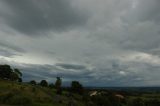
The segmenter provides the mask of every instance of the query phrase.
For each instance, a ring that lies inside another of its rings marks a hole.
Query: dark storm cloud
[[[46,79],[52,82],[58,76],[62,77],[64,82],[73,80],[77,80],[86,85],[101,86],[131,86],[154,85],[159,85],[160,77],[159,79],[160,71],[160,22],[160,4],[159,0],[84,0],[12,0],[0,0],[0,56],[0,64],[9,64],[18,68],[21,69],[24,75],[23,77],[25,81],[29,81],[31,79],[39,80]],[[46,33],[50,37],[42,37],[44,34],[40,32]],[[40,36],[35,38],[29,36]],[[63,33],[57,33],[57,31],[61,32]],[[27,36],[21,36],[26,34]],[[4,61],[5,58],[8,61]]]
[[[6,13],[6,14],[2,16],[5,21],[9,26],[18,31],[26,34],[30,36],[31,35],[37,35],[41,33],[42,32],[53,30],[54,31],[63,31],[67,29],[82,25],[87,21],[87,15],[72,7],[70,1],[70,0],[26,0],[13,0],[15,1],[9,0],[2,0],[9,8],[12,12],[10,15]]]
[[[160,22],[160,10],[159,12],[160,8],[160,1],[158,0],[151,0],[153,1],[147,0],[139,0],[135,8],[136,9],[131,10],[127,15],[128,15],[128,22],[135,22],[133,23],[138,22],[151,21]]]

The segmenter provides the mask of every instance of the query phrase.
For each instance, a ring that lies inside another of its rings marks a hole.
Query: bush
[[[35,80],[31,80],[29,83],[33,85],[36,85],[37,84]]]
[[[83,92],[83,86],[77,81],[72,81],[71,86],[71,90],[72,92],[82,94]]]
[[[28,106],[32,104],[32,100],[28,97],[27,97],[20,95],[16,95],[14,96],[8,100],[8,104],[15,105]]]
[[[34,87],[33,86],[31,91],[33,92],[36,92],[36,88]]]
[[[144,106],[144,101],[140,98],[136,98],[134,99],[133,99],[128,102],[128,106]]]
[[[7,103],[7,102],[10,98],[14,96],[14,94],[10,92],[9,93],[5,93],[0,95],[0,102],[3,103]]]
[[[22,78],[18,78],[18,82],[22,82]]]
[[[55,85],[53,84],[49,84],[49,88],[52,88],[50,89],[55,88]]]
[[[25,106],[30,106],[32,104],[32,100],[28,97],[24,96],[24,95],[11,92],[7,93],[5,93],[1,95],[0,96],[0,102],[4,104],[16,105]]]
[[[42,80],[40,83],[40,85],[44,87],[48,87],[48,82],[46,80]]]
[[[121,105],[117,105],[117,102],[112,100],[109,98],[105,96],[99,95],[95,95],[97,96],[92,96],[92,98],[91,98],[93,102],[94,103],[99,106],[119,106]]]
[[[145,102],[145,106],[160,106],[160,101],[157,99],[152,99],[150,100],[149,100]]]

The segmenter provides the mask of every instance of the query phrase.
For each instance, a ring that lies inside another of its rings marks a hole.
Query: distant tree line
[[[16,69],[10,67],[12,66],[9,65],[0,65],[0,79],[3,79],[13,81],[22,82],[22,74],[19,69],[15,68]],[[54,88],[56,89],[56,93],[58,94],[62,94],[62,88],[63,90],[62,83],[62,79],[59,77],[57,77],[55,83],[53,84],[54,83],[48,84],[49,83],[45,80],[41,80],[38,84],[35,80],[31,80],[29,83],[33,85],[39,85],[43,87],[47,87]],[[70,88],[69,86],[69,91],[74,93],[81,94],[83,93],[83,88],[82,84],[79,83],[79,81],[72,81],[71,84]]]
[[[71,86],[69,87],[67,87],[67,89],[62,87],[62,79],[59,77],[58,76],[54,84],[53,83],[49,84],[48,83],[46,80],[41,80],[38,84],[35,80],[31,80],[29,83],[32,85],[39,85],[43,87],[47,87],[56,89],[56,93],[58,94],[62,94],[62,90],[64,89],[70,92],[79,94],[83,94],[83,89],[84,91],[82,84],[81,85],[79,81],[73,81],[71,82]]]

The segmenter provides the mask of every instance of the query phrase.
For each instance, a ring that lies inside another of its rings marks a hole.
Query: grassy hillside
[[[72,92],[72,94],[71,94],[67,91],[63,91],[62,95],[57,95],[55,89],[51,89],[47,87],[42,87],[38,85],[33,85],[25,83],[20,83],[11,81],[3,80],[0,79],[0,106],[160,106],[160,92],[153,92],[155,91],[150,92],[124,91],[102,90],[100,89],[94,90],[94,93],[96,90],[97,94],[93,96],[89,96],[89,91],[91,95],[93,92],[93,90],[86,89],[84,93],[81,95]]]
[[[70,103],[68,102],[72,102],[76,104],[76,106],[84,106],[84,105],[81,99],[82,99],[82,97],[78,95],[75,94],[75,95],[71,97],[67,96],[68,92],[63,92],[63,94],[61,95],[56,95],[55,90],[56,89],[52,89],[44,87],[22,83],[13,82],[4,80],[0,80],[0,106],[10,106],[14,105],[19,106],[66,106]]]

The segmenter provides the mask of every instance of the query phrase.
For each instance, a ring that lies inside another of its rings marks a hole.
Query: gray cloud
[[[9,57],[11,57],[17,55],[16,53],[15,55],[15,53],[4,49],[0,49],[0,56]]]
[[[25,52],[25,50],[16,46],[12,44],[9,44],[9,43],[5,41],[6,42],[2,41],[4,42],[0,42],[0,56],[9,57],[11,57],[20,55],[22,55],[20,54]]]
[[[95,68],[89,69],[86,67],[85,69],[81,68],[60,68],[60,66],[57,66],[58,63],[54,65],[45,65],[29,64],[19,63],[12,61],[2,60],[2,58],[0,64],[10,64],[13,68],[18,68],[22,71],[23,75],[23,80],[26,81],[35,80],[39,82],[40,80],[44,79],[51,83],[55,82],[57,76],[59,76],[63,78],[63,84],[68,86],[72,80],[77,80],[79,81],[86,86],[144,86],[148,85],[152,86],[156,85],[158,80],[160,80],[159,77],[159,72],[160,66],[148,63],[144,63],[143,61],[139,61],[123,62],[112,61],[107,62],[105,67],[100,66]]]
[[[28,35],[40,35],[41,33],[45,34],[46,31],[54,30],[55,31],[63,31],[67,29],[82,25],[87,21],[87,15],[81,12],[75,8],[73,8],[70,2],[70,0],[65,1],[63,0],[45,0],[47,1],[39,0],[17,0],[13,1],[7,0],[2,0],[1,2],[5,4],[10,10],[11,8],[11,14],[3,12],[2,10],[3,15],[4,14],[2,17],[9,26],[18,31],[24,33]]]
[[[129,16],[125,18],[129,21],[127,22],[135,22],[133,23],[132,24],[136,23],[140,21],[141,22],[148,21],[152,21],[159,22],[160,12],[159,13],[160,5],[160,1],[158,0],[151,0],[153,1],[146,0],[142,0],[138,1],[135,2],[137,2],[135,8],[130,11],[127,15]]]
[[[4,43],[4,40],[0,42],[0,47],[12,50],[18,52],[24,52],[26,51],[22,48],[18,47],[13,44],[10,44],[10,43],[6,41]]]
[[[47,80],[48,82],[53,83],[55,82],[57,76],[61,77],[63,80],[63,84],[69,86],[70,82],[73,80],[79,80],[83,82],[83,81],[87,79],[88,80],[92,79],[93,77],[89,75],[92,73],[91,71],[86,69],[87,70],[81,70],[77,71],[77,69],[73,70],[69,69],[65,70],[67,69],[58,68],[60,67],[56,65],[45,65],[29,64],[25,64],[13,62],[10,62],[6,60],[3,60],[3,63],[2,60],[1,60],[0,64],[10,64],[13,68],[17,68],[20,69],[23,74],[23,79],[26,83],[26,81],[35,80],[39,82],[40,81],[43,79]]]
[[[86,69],[86,67],[82,65],[70,64],[57,63],[56,66],[57,66],[61,67],[65,69],[69,69],[82,70]]]
[[[160,77],[159,79],[160,61],[160,40],[159,7],[159,0],[101,0],[69,0],[65,1],[59,0],[49,0],[45,1],[31,0],[26,1],[22,0],[21,1],[15,0],[17,1],[2,0],[0,4],[0,30],[0,54],[0,63],[5,63],[10,64],[23,70],[24,75],[24,80],[35,79],[39,80],[46,79],[52,82],[57,75],[63,77],[63,81],[68,83],[72,80],[78,80],[85,85],[90,86],[146,86],[159,85]],[[38,36],[40,37],[29,37],[31,36],[44,35],[40,32],[43,32],[50,37]]]

